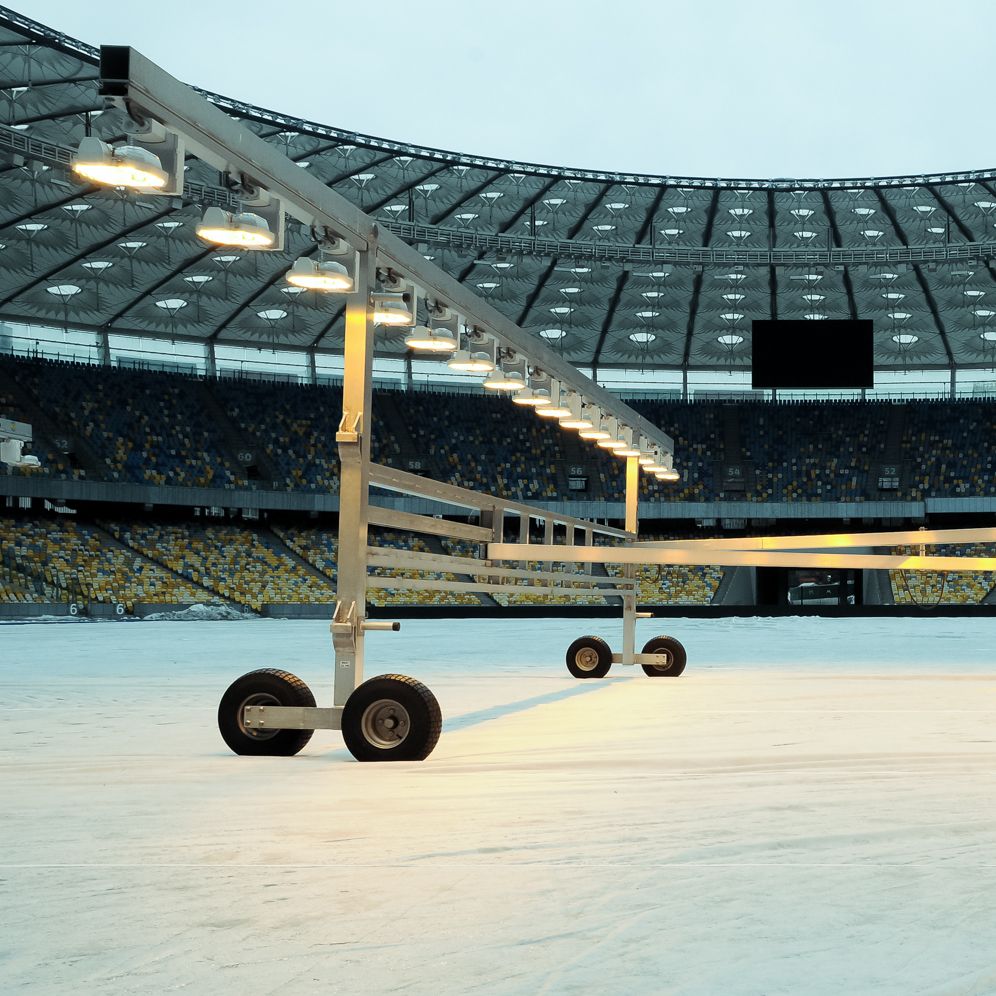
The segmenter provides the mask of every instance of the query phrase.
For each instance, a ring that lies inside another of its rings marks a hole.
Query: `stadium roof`
[[[710,370],[746,369],[750,364],[750,321],[755,318],[812,319],[813,351],[834,347],[820,336],[820,318],[874,318],[877,369],[985,368],[996,363],[996,170],[864,179],[713,179],[584,171],[465,155],[360,135],[206,93],[209,99],[347,198],[578,366]],[[285,251],[251,253],[208,248],[193,233],[205,205],[236,206],[238,197],[203,162],[189,160],[183,199],[109,192],[79,183],[69,172],[68,163],[86,130],[110,142],[123,140],[130,122],[98,97],[98,50],[0,6],[0,319],[168,339],[342,352],[342,302],[287,287],[282,277],[297,256],[315,251],[311,231],[290,220]],[[381,356],[402,355],[405,347],[397,340],[378,343]]]

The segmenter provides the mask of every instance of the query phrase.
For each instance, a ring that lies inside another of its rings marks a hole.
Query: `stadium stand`
[[[889,570],[889,576],[894,602],[898,605],[969,605],[981,603],[993,590],[996,580],[996,572],[944,572],[909,570]],[[989,544],[974,544],[962,546],[938,545],[928,548],[926,552],[931,555],[944,556],[968,556],[991,557],[996,556],[996,546]],[[918,548],[900,547],[893,552],[909,555],[919,553]]]
[[[866,501],[883,497],[877,472],[883,461],[900,465],[888,497],[899,500],[995,494],[994,459],[987,444],[996,430],[996,407],[986,401],[922,402],[912,405],[883,402],[747,402],[634,400],[633,407],[674,436],[683,479],[671,486],[643,476],[640,490],[645,501],[710,501],[732,496],[753,501]],[[208,381],[191,376],[3,357],[0,371],[24,387],[69,438],[79,433],[98,455],[103,473],[97,479],[228,488],[236,486],[337,493],[338,455],[334,438],[341,412],[339,388],[241,380]],[[624,461],[592,447],[503,398],[473,394],[380,390],[375,405],[373,456],[376,461],[424,472],[438,480],[522,500],[623,500]],[[40,472],[56,478],[77,475],[65,456],[46,448]],[[1,387],[0,405],[31,419]],[[588,483],[579,493],[567,482],[574,475]],[[240,453],[256,463],[255,474],[239,463]],[[726,479],[731,466],[738,468],[739,483]]]

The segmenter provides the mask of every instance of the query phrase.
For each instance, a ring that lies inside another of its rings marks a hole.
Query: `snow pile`
[[[196,603],[184,609],[154,613],[144,616],[143,621],[159,622],[164,621],[239,621],[255,617],[232,606],[221,604]]]
[[[68,623],[72,623],[89,622],[90,620],[83,616],[59,615],[47,615],[14,617],[6,618],[0,618],[0,625],[21,625],[35,623],[57,623],[61,624]]]

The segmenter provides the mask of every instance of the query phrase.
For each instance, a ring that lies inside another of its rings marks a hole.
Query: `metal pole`
[[[340,458],[340,489],[338,567],[336,602],[331,629],[335,654],[334,707],[342,707],[353,690],[363,679],[365,601],[366,597],[372,391],[374,331],[368,297],[373,285],[375,254],[372,247],[359,253],[353,293],[347,299],[345,322],[343,413],[336,439]]]
[[[626,531],[632,533],[635,537],[638,533],[638,510],[640,465],[638,456],[626,457],[625,527]],[[635,661],[636,592],[635,586],[623,593],[623,638],[622,665],[633,665]],[[624,567],[624,576],[628,579],[636,578],[636,565],[629,564]]]

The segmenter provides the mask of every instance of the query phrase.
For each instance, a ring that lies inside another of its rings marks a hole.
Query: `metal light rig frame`
[[[441,711],[431,691],[414,678],[394,673],[364,680],[365,639],[368,631],[399,630],[399,623],[368,619],[365,600],[371,587],[577,596],[610,593],[622,596],[623,652],[615,654],[599,637],[582,636],[567,649],[567,668],[576,678],[602,678],[613,664],[640,665],[650,676],[677,676],[685,669],[685,649],[671,636],[656,637],[635,652],[637,609],[635,567],[641,564],[782,565],[996,570],[996,559],[875,556],[781,552],[870,545],[867,535],[644,543],[638,542],[639,457],[626,456],[625,528],[618,529],[409,474],[371,462],[372,397],[374,345],[373,294],[402,285],[411,288],[411,316],[415,324],[418,297],[456,317],[469,331],[469,341],[484,339],[496,350],[512,351],[568,392],[575,408],[583,402],[624,427],[669,466],[674,454],[671,438],[440,269],[269,144],[130,47],[101,47],[101,93],[140,121],[154,121],[181,138],[187,152],[231,176],[314,231],[329,233],[354,252],[353,288],[346,301],[342,419],[336,437],[341,462],[337,592],[331,628],[335,657],[332,707],[318,707],[309,688],[297,676],[272,668],[253,671],[236,680],[223,695],[217,716],[222,736],[236,754],[295,755],[318,729],[340,729],[349,750],[360,760],[422,760],[434,749],[441,730]],[[452,556],[368,545],[370,525],[477,543],[477,556]],[[427,498],[444,511],[477,519],[476,523],[458,522],[370,504],[371,486]],[[956,530],[939,539],[916,533],[918,543],[993,541],[996,530]],[[473,580],[383,577],[367,571],[385,567],[408,571],[458,573]],[[594,563],[623,564],[622,577],[594,574]],[[519,543],[505,543],[505,523],[517,519]],[[877,534],[881,543],[908,542],[905,533]],[[543,543],[530,543],[531,524],[543,524]],[[552,569],[556,565],[583,564],[582,573]],[[557,526],[566,529],[565,544],[555,543]],[[529,566],[533,561],[552,565],[546,571]],[[596,533],[612,545],[595,545]]]

